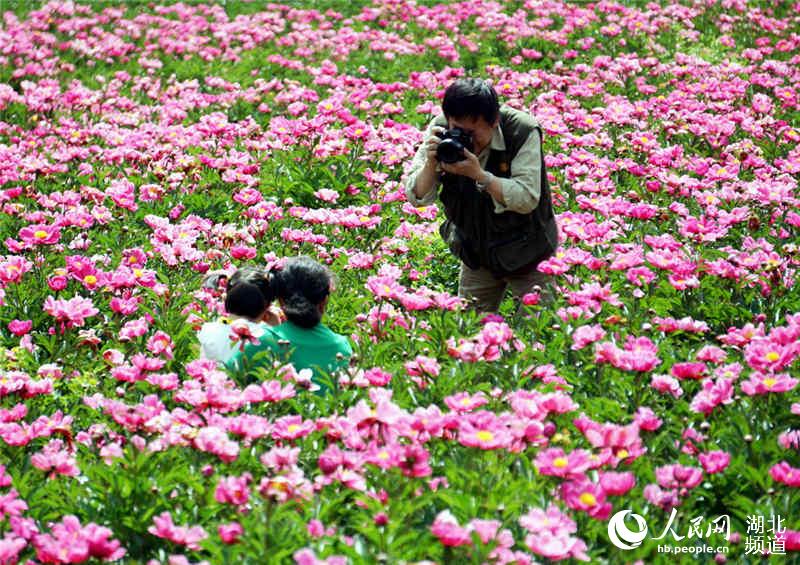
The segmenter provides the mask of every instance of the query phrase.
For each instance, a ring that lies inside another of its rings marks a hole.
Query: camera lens
[[[437,147],[437,159],[441,162],[448,164],[454,163],[462,160],[465,158],[464,153],[464,146],[459,142],[453,139],[444,139]]]

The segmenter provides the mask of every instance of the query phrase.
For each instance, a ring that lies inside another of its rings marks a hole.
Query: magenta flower
[[[575,350],[579,350],[605,337],[606,333],[599,324],[595,325],[586,325],[580,326],[573,332],[571,349]]]
[[[445,404],[452,410],[456,412],[468,412],[485,405],[488,401],[484,393],[479,391],[479,392],[472,395],[466,392],[461,392],[451,396],[446,397],[444,400]]]
[[[475,447],[486,450],[505,448],[510,445],[512,437],[505,425],[500,422],[494,413],[485,411],[467,414],[459,423],[458,442],[469,447]]]
[[[303,420],[302,416],[297,415],[281,417],[275,421],[272,431],[272,436],[276,439],[292,441],[306,436],[315,430],[315,425],[313,421],[309,420]]]
[[[153,518],[153,525],[148,528],[148,532],[157,537],[166,539],[176,544],[186,546],[188,549],[197,551],[201,549],[199,543],[209,536],[201,526],[182,527],[175,525],[169,512],[164,512]]]
[[[224,544],[233,544],[238,543],[239,539],[244,532],[243,526],[237,522],[233,522],[226,524],[220,524],[218,527],[218,533]]]
[[[98,314],[99,310],[95,308],[91,300],[76,296],[68,300],[62,299],[56,299],[49,295],[45,300],[43,310],[57,319],[55,320],[68,328],[75,327],[80,327],[84,325],[86,318],[91,317]]]
[[[656,468],[655,472],[658,483],[661,487],[669,489],[680,488],[692,489],[699,485],[703,476],[702,470],[694,467],[689,467],[678,464],[672,464]]]
[[[708,417],[716,407],[722,404],[730,404],[733,400],[733,396],[734,388],[732,379],[727,379],[721,378],[716,381],[710,379],[704,380],[702,390],[698,392],[690,404],[690,408],[694,411],[702,413]]]
[[[691,379],[698,380],[704,378],[707,372],[707,367],[705,363],[701,362],[683,362],[681,363],[675,363],[672,367],[670,371],[673,376],[679,379]]]
[[[719,473],[725,470],[730,463],[731,457],[728,452],[718,450],[699,454],[698,459],[706,473],[711,474]]]
[[[567,481],[561,485],[561,496],[569,507],[575,510],[583,511],[592,517],[601,520],[605,520],[610,514],[612,508],[611,504],[606,501],[606,494],[601,486],[586,479],[579,480]]]
[[[229,504],[239,506],[246,504],[249,498],[249,490],[248,486],[252,479],[251,473],[245,473],[239,476],[222,477],[217,485],[214,495],[215,500],[222,504]]]
[[[449,511],[446,510],[439,513],[434,520],[431,526],[431,532],[444,546],[454,547],[470,545],[472,544],[470,532],[467,528],[459,526],[458,521]]]
[[[49,472],[51,477],[58,475],[73,476],[78,476],[80,472],[77,466],[74,453],[65,449],[62,441],[58,439],[50,441],[40,452],[34,453],[31,457],[31,464],[42,471]]]
[[[770,472],[771,477],[777,482],[796,488],[800,488],[800,469],[790,466],[788,462],[783,461],[771,467]]]
[[[27,245],[52,245],[59,241],[61,233],[59,227],[45,224],[34,224],[20,229],[19,235],[20,239]]]
[[[27,320],[23,321],[15,319],[8,323],[8,329],[16,336],[20,337],[30,332],[33,326],[32,320]]]
[[[759,372],[754,372],[747,381],[742,382],[741,386],[742,392],[750,396],[767,394],[772,393],[781,393],[789,391],[795,388],[799,381],[785,373],[777,374],[763,374]]]
[[[618,368],[623,370],[643,372],[649,372],[662,362],[657,356],[658,348],[649,338],[628,336],[622,350],[610,342],[603,342],[595,344],[595,361],[599,363],[609,363]]]
[[[584,476],[584,472],[596,465],[592,459],[589,451],[578,449],[567,454],[560,448],[549,448],[538,453],[534,463],[539,473],[547,475],[565,478],[578,478]]]
[[[39,534],[34,536],[33,544],[36,549],[37,559],[45,563],[79,563],[94,558],[106,561],[115,561],[122,558],[126,552],[121,546],[120,542],[109,538],[113,535],[110,529],[91,523],[83,527],[75,516],[67,515],[60,522],[55,524],[49,534]]]
[[[12,283],[20,283],[24,274],[32,269],[33,264],[25,258],[20,256],[13,255],[4,258],[0,263],[0,282],[7,284]]]
[[[669,510],[680,505],[682,503],[677,489],[663,489],[656,484],[648,484],[643,490],[643,494],[646,500],[664,510]]]
[[[635,475],[630,472],[618,472],[606,471],[599,474],[599,483],[601,488],[607,495],[616,496],[624,495],[634,487],[636,483]]]
[[[243,351],[246,344],[249,343],[253,345],[259,344],[260,338],[264,333],[263,328],[249,323],[245,320],[239,319],[230,324],[230,340],[235,343],[239,342],[239,349]]]

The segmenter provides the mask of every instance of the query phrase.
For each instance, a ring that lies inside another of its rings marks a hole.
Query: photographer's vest
[[[489,194],[478,192],[474,180],[467,177],[443,173],[440,196],[447,220],[440,226],[440,233],[452,252],[472,269],[485,268],[497,277],[530,272],[541,262],[553,254],[558,244],[558,233],[552,206],[551,196],[542,151],[540,184],[541,192],[537,207],[526,215],[510,211],[495,213],[493,200]],[[528,114],[503,106],[500,111],[500,125],[506,147],[504,151],[491,150],[485,170],[497,177],[510,178],[512,161],[523,144],[535,129],[543,140],[541,126]],[[446,119],[441,115],[434,124],[447,128]]]

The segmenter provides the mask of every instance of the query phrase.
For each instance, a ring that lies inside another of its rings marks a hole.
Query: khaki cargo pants
[[[540,287],[541,298],[539,303],[551,304],[553,300],[552,280],[550,276],[536,270],[520,275],[510,275],[500,279],[495,279],[488,270],[482,268],[478,269],[472,269],[461,262],[458,296],[468,301],[469,306],[483,313],[494,313],[498,311],[507,289],[511,287],[512,295],[517,305],[517,313],[522,305],[522,298],[525,294],[534,292],[534,287]]]

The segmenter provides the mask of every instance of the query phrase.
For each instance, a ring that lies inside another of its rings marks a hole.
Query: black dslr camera
[[[465,156],[464,149],[472,150],[473,146],[472,136],[459,128],[453,128],[446,131],[441,135],[442,141],[438,144],[436,154],[438,161],[449,164],[464,160]]]

